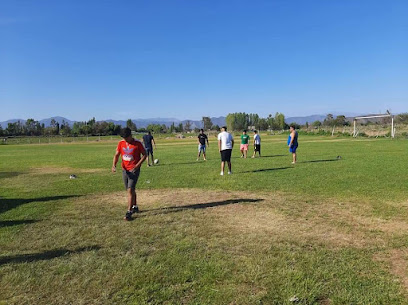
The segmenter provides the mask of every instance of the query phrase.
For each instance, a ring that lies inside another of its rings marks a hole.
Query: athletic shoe
[[[221,172],[220,175],[223,176],[224,174],[224,172]]]
[[[129,221],[130,221],[134,218],[132,218],[132,213],[133,212],[129,211],[127,212],[126,213],[126,214],[124,218],[124,220]]]
[[[295,162],[291,162],[291,164],[295,164]]]
[[[135,206],[132,206],[131,211],[132,214],[136,213],[140,213],[140,211],[137,205],[133,205]]]
[[[232,173],[232,171],[230,171],[229,170],[228,175],[231,175]]]

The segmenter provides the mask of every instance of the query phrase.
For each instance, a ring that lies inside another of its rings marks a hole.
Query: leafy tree
[[[186,121],[185,126],[184,124],[184,129],[186,132],[190,132],[191,130],[191,122],[190,121]]]
[[[0,126],[0,136],[4,136],[4,131],[1,125]]]
[[[36,123],[39,123],[30,117],[29,120],[28,118],[25,125],[26,132],[24,133],[28,136],[31,136],[36,135],[37,132],[36,127]]]
[[[349,125],[349,122],[347,121],[345,116],[343,115],[339,115],[339,117],[338,115],[334,121],[334,125],[339,126],[345,126]]]
[[[277,129],[285,129],[286,125],[285,121],[285,117],[283,113],[276,112],[275,115],[274,119],[275,125]]]
[[[259,121],[259,128],[257,129],[262,130],[267,130],[268,128],[268,123],[267,119],[263,118],[262,117]]]
[[[64,120],[63,120],[61,124],[60,130],[60,134],[64,136],[69,136],[71,133],[71,129],[68,123]]]
[[[210,117],[202,117],[203,128],[204,130],[208,130],[211,129],[211,128],[213,124]]]
[[[226,123],[228,130],[234,130],[235,126],[235,114],[231,113],[226,116]]]
[[[169,132],[172,133],[176,131],[176,127],[174,122],[170,125]]]
[[[130,119],[128,119],[126,123],[126,127],[130,128],[132,131],[137,131],[137,127],[135,123]]]
[[[335,124],[335,122],[333,114],[327,114],[327,115],[323,123],[323,125],[328,126],[329,126],[333,127]]]
[[[323,124],[318,120],[317,120],[313,122],[312,125],[313,126],[316,128],[321,126]]]

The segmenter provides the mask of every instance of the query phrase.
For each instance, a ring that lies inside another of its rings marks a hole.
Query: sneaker
[[[295,162],[291,162],[291,164],[295,164]]]
[[[204,161],[207,161],[207,159],[204,159]]]
[[[127,211],[125,216],[124,219],[124,220],[129,221],[131,221],[133,219],[132,216],[132,212],[131,211]]]
[[[137,205],[133,205],[135,206],[132,206],[131,211],[132,214],[136,213],[140,213],[140,211]]]
[[[224,172],[221,172],[220,175],[223,176],[224,174]]]
[[[250,157],[253,158],[255,158],[255,156]]]
[[[228,175],[231,175],[232,173],[232,171],[230,171],[229,170]]]

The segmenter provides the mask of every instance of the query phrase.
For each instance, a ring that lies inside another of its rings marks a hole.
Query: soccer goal
[[[357,128],[356,124],[358,120],[365,120],[383,118],[391,118],[391,133],[390,131],[391,138],[394,138],[395,134],[394,119],[394,115],[392,115],[388,110],[386,114],[382,114],[370,115],[356,117],[354,118],[353,131],[353,137],[357,137],[359,133],[359,131]]]

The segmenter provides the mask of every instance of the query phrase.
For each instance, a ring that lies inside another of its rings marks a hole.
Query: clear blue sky
[[[346,113],[371,113],[390,109],[394,112],[408,112],[408,0],[352,0],[212,1],[206,0],[86,1],[1,0],[0,8],[0,121],[15,118],[29,118],[40,119],[58,115],[74,120],[84,120],[95,116],[97,120],[114,119],[165,117],[199,119],[203,116],[221,116],[231,112],[253,112],[263,116],[279,111],[288,116],[301,116],[331,112]]]

